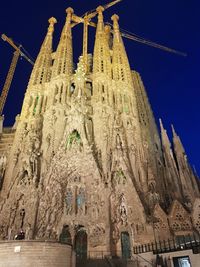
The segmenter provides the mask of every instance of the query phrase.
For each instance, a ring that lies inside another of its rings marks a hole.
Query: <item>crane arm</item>
[[[167,52],[173,53],[182,56],[187,56],[187,54],[183,52],[167,47],[163,45],[161,45],[155,42],[153,42],[131,33],[126,33],[125,30],[120,29],[121,36],[128,39],[141,43],[142,43],[149,46],[163,50]],[[95,23],[89,23],[90,26],[95,27],[96,27]],[[112,27],[112,24],[107,22],[106,25],[108,25]],[[111,33],[113,34],[114,32],[111,28]]]
[[[121,36],[128,39],[141,43],[142,43],[149,46],[163,50],[167,52],[173,53],[182,56],[187,56],[187,54],[183,52],[167,47],[151,41],[138,36],[134,34],[127,33],[126,34],[124,30],[120,29]],[[91,27],[96,27],[97,25],[95,23],[91,22],[90,21],[88,25],[93,26]],[[107,22],[106,25],[112,26],[113,25]],[[111,30],[112,35],[113,34],[113,30]]]
[[[4,34],[2,34],[1,37],[4,41],[8,42],[16,51],[19,51],[19,54],[24,58],[31,64],[34,65],[34,62],[25,55],[20,49],[20,47],[17,47],[11,39],[9,38]]]
[[[81,16],[82,18],[86,16],[90,19],[91,19],[97,15],[99,13],[95,10],[92,10],[85,13],[85,14]],[[102,6],[104,9],[104,10],[109,8],[118,3],[122,1],[123,0],[115,0],[111,2]]]
[[[156,48],[172,53],[182,56],[187,56],[187,54],[183,52],[179,51],[176,50],[159,44],[143,38],[138,36],[132,35],[122,32],[121,31],[121,35],[126,38],[137,42],[142,43],[149,46]]]
[[[102,8],[107,9],[116,4],[122,1],[123,0],[117,0],[113,1],[105,5],[102,6],[104,7]]]

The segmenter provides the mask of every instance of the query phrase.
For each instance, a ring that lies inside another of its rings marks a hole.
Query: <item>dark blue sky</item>
[[[111,14],[116,13],[120,16],[120,27],[156,42],[188,53],[186,58],[167,53],[129,40],[124,40],[132,69],[137,70],[141,75],[144,83],[157,121],[160,116],[171,138],[171,133],[170,124],[173,123],[184,144],[189,159],[192,165],[194,164],[200,174],[200,167],[199,155],[200,147],[200,123],[199,125],[200,105],[199,68],[200,54],[200,32],[199,28],[200,22],[200,4],[198,0],[187,1],[183,0],[170,0],[166,1],[156,0],[124,0],[104,13],[105,20],[110,21]],[[47,21],[49,17],[53,16],[57,18],[58,22],[56,25],[54,44],[55,50],[65,19],[65,9],[69,6],[73,7],[77,15],[81,15],[87,11],[96,8],[98,5],[110,2],[105,0],[70,0],[66,1],[40,0],[29,1],[21,0],[15,1],[12,0],[1,3],[0,28],[0,33],[4,33],[11,37],[17,42],[22,44],[29,52],[33,58],[36,58],[39,49],[45,35],[48,24]],[[12,125],[16,114],[20,112],[23,98],[31,70],[31,65],[24,60],[20,60],[15,75],[4,111],[5,117],[5,125]],[[13,50],[8,44],[0,40],[0,83],[2,88],[12,56]],[[74,53],[75,63],[82,50],[82,26],[78,25],[73,31],[74,49]],[[90,29],[90,36],[91,41],[90,49],[91,53],[93,49],[94,29]]]

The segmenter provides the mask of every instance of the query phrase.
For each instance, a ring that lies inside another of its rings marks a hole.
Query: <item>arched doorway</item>
[[[131,249],[130,240],[129,233],[127,232],[122,232],[121,235],[121,246],[122,254],[122,258],[127,259],[131,257]]]
[[[85,230],[84,229],[80,229],[77,233],[75,237],[75,247],[76,257],[79,259],[86,259],[87,257],[87,234]]]
[[[60,242],[64,244],[68,244],[70,245],[72,244],[71,235],[68,229],[68,226],[66,225],[64,225],[61,233],[59,239]]]

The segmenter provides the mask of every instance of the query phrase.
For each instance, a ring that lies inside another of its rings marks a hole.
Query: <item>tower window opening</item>
[[[86,84],[86,86],[89,90],[91,94],[92,95],[93,95],[93,91],[92,82],[91,81],[87,81]]]
[[[39,96],[37,96],[35,100],[35,103],[33,111],[33,115],[35,115],[38,103],[39,99]]]
[[[62,100],[63,88],[63,84],[60,89],[59,101],[61,104]]]
[[[75,83],[72,83],[70,87],[70,92],[73,93],[75,89]]]

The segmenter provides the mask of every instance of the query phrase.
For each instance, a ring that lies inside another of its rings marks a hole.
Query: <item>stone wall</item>
[[[74,267],[75,265],[74,256],[71,247],[72,246],[51,242],[29,241],[5,241],[0,243],[0,267],[42,267]]]

